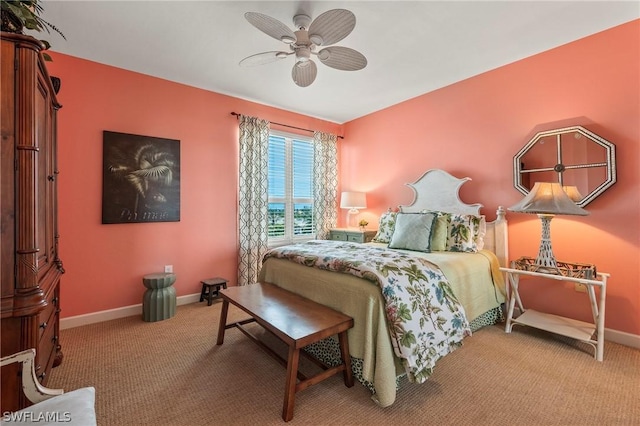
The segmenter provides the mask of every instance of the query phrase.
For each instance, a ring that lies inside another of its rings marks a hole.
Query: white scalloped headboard
[[[472,204],[466,204],[459,197],[459,188],[472,178],[457,178],[440,169],[431,169],[424,173],[416,182],[407,184],[414,192],[414,199],[411,204],[398,206],[401,212],[412,213],[417,213],[424,210],[437,211],[459,214],[481,215],[480,210],[484,205],[478,203]],[[495,221],[487,222],[487,230],[484,240],[484,248],[495,253],[501,266],[508,266],[508,245],[507,222],[504,208],[500,205],[496,212],[497,217]]]
[[[414,201],[408,206],[399,206],[401,212],[412,212],[416,213],[425,210],[445,211],[450,213],[480,215],[480,208],[484,206],[481,204],[467,204],[461,201],[459,197],[459,189],[465,182],[471,180],[469,177],[459,179],[440,169],[431,169],[424,173],[415,183],[405,184],[414,190]]]

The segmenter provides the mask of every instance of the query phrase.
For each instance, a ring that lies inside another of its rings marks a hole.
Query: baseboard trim
[[[86,325],[137,315],[142,316],[142,304],[138,304],[112,309],[65,318],[60,319],[60,329],[62,330],[76,327]],[[196,293],[177,297],[177,306],[198,302],[200,298],[200,293]]]
[[[142,304],[128,306],[102,311],[65,318],[60,319],[60,329],[66,329],[131,316],[142,315]],[[640,349],[640,335],[636,335],[612,329],[605,329],[605,340],[638,349]],[[177,297],[177,305],[181,305],[198,302],[200,297],[200,293]]]
[[[640,336],[629,333],[624,332],[610,329],[605,329],[605,341],[608,341],[631,347],[633,348],[640,349]]]

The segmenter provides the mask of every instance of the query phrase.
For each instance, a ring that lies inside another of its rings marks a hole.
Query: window
[[[313,219],[313,147],[311,139],[272,131],[269,140],[268,177],[269,217],[268,236],[270,245],[276,245],[288,243],[295,241],[311,239],[315,238],[315,231]]]

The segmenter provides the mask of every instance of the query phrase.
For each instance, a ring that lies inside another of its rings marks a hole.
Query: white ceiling
[[[58,27],[66,35],[66,41],[55,33],[37,35],[50,41],[54,51],[236,97],[338,123],[343,123],[478,74],[640,17],[640,3],[635,1],[299,1],[71,1],[48,0],[44,2],[44,18]],[[239,67],[238,62],[246,56],[265,51],[284,50],[285,45],[261,32],[245,20],[244,13],[248,11],[258,12],[274,17],[293,29],[293,15],[303,12],[314,18],[324,11],[343,7],[356,14],[356,27],[350,35],[337,44],[358,50],[368,58],[368,66],[360,71],[339,71],[318,62],[317,80],[307,88],[297,87],[290,78],[294,57],[257,67]]]

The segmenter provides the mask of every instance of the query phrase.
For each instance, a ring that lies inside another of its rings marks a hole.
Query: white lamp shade
[[[584,198],[579,191],[577,187],[578,186],[563,186],[563,189],[572,201],[577,202],[583,199]]]
[[[362,192],[342,192],[341,196],[341,200],[340,207],[344,209],[355,209],[366,208],[366,194]]]
[[[538,255],[535,261],[535,265],[540,268],[539,270],[551,273],[559,273],[557,262],[553,253],[551,245],[550,228],[550,222],[554,215],[589,215],[587,211],[579,207],[570,197],[559,183],[541,182],[536,182],[534,186],[529,193],[519,203],[507,209],[514,212],[535,213],[541,220],[542,230],[540,245]]]
[[[536,182],[529,194],[523,198],[520,202],[507,209],[511,211],[527,213],[569,215],[579,215],[584,216],[590,213],[575,204],[563,189],[559,183],[540,182]]]

